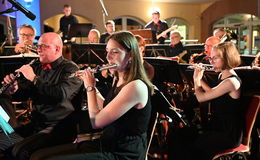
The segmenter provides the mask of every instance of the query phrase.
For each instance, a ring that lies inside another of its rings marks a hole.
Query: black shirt
[[[110,34],[106,32],[101,35],[99,43],[106,43],[106,38],[110,36]]]
[[[165,39],[164,37],[160,37],[157,41],[156,36],[157,35],[158,35],[169,28],[166,22],[167,21],[163,21],[159,20],[158,24],[156,24],[152,21],[148,23],[145,27],[145,29],[151,28],[150,29],[154,32],[152,33],[156,35],[154,36],[153,37],[153,42],[161,44],[164,44]],[[169,32],[167,35],[169,36]]]
[[[63,38],[66,38],[64,39],[68,38],[69,30],[72,24],[74,24],[78,23],[78,21],[76,17],[72,15],[71,15],[67,17],[65,16],[63,16],[60,20],[60,31],[63,32]]]
[[[36,83],[34,84],[30,81],[22,79],[19,83],[19,89],[14,96],[18,96],[21,98],[26,98],[31,97],[33,102],[32,121],[42,125],[46,127],[53,126],[63,119],[73,111],[74,111],[74,107],[71,101],[75,95],[79,92],[80,86],[82,85],[82,81],[78,78],[74,77],[72,78],[68,78],[71,74],[78,70],[77,65],[72,62],[67,60],[62,57],[51,63],[52,69],[43,70],[41,63],[38,63],[32,66],[35,73],[38,77]]]
[[[170,57],[178,56],[178,55],[186,50],[182,43],[180,41],[179,43],[173,46],[172,44],[170,47],[170,48],[169,52],[167,56]]]

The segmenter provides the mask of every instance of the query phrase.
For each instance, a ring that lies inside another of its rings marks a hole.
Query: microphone
[[[32,20],[34,20],[36,17],[34,14],[25,8],[18,2],[14,0],[8,0],[14,7],[22,12],[29,18]]]

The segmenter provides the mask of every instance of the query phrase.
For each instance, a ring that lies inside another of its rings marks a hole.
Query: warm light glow
[[[160,13],[160,8],[157,6],[153,5],[149,10],[148,12],[149,16],[150,17],[154,11],[159,11]]]

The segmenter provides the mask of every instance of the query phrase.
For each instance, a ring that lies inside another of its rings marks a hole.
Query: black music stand
[[[153,81],[157,84],[163,82],[171,82],[175,84],[183,84],[182,78],[180,72],[178,62],[176,61],[171,60],[162,58],[150,57],[144,57],[144,61],[145,60],[153,66],[155,70],[155,76]]]
[[[90,44],[72,44],[72,61],[73,61],[77,64],[100,64],[98,65],[107,63],[106,58],[106,44],[100,44],[94,43],[96,44],[92,44],[88,43]]]
[[[89,23],[79,23],[77,24],[72,24],[69,31],[68,38],[71,39],[73,37],[80,37],[80,44],[82,44],[82,37],[87,37],[89,32],[93,27],[93,24]]]

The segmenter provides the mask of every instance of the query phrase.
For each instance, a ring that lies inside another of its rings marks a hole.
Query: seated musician
[[[147,131],[151,113],[150,96],[152,89],[152,85],[145,73],[144,68],[141,62],[141,57],[138,50],[138,44],[134,36],[129,32],[118,32],[113,34],[108,38],[107,47],[107,59],[110,64],[118,64],[117,68],[110,70],[114,75],[114,83],[110,93],[105,100],[103,99],[95,88],[95,79],[93,73],[89,70],[85,70],[83,74],[79,77],[83,79],[87,92],[89,109],[88,110],[91,122],[93,128],[104,128],[104,130],[100,140],[96,140],[75,144],[75,147],[71,150],[50,156],[46,155],[45,159],[51,160],[78,159],[105,159],[114,160],[118,159],[139,160],[143,160],[145,157],[147,138]]]
[[[145,47],[146,43],[143,37],[139,35],[135,35],[136,40],[137,39],[139,47],[139,50],[142,62],[143,62],[144,68],[149,79],[152,80],[154,77],[154,67],[146,61],[143,58],[145,54]]]
[[[33,46],[34,41],[35,39],[36,31],[34,27],[33,26],[24,24],[20,28],[19,26],[18,32],[19,42],[16,44],[15,49],[15,53],[19,54],[22,53],[34,53],[32,52],[31,52],[31,48],[27,48]]]
[[[204,53],[196,54],[194,54],[190,56],[190,60],[189,62],[190,64],[199,63],[208,63],[210,62],[206,59],[204,58],[211,55],[211,51],[213,46],[221,42],[221,41],[218,37],[214,36],[212,36],[206,39],[204,47],[205,51]]]
[[[71,141],[75,138],[76,128],[73,121],[70,116],[75,109],[72,104],[72,100],[77,94],[82,84],[82,82],[77,78],[68,78],[68,76],[77,71],[78,67],[72,62],[67,60],[62,57],[62,50],[63,44],[61,38],[58,34],[51,32],[44,34],[40,37],[37,50],[39,54],[39,64],[37,60],[33,65],[24,65],[15,71],[23,75],[23,78],[16,80],[14,74],[7,75],[1,84],[10,84],[10,87],[6,91],[15,99],[26,99],[31,98],[33,102],[33,107],[31,115],[31,121],[24,125],[20,125],[14,129],[16,132],[10,135],[11,141],[1,139],[0,144],[0,148],[9,153],[10,159],[27,160],[33,152],[41,148],[66,143]]]
[[[169,159],[182,160],[189,160],[193,159],[208,160],[212,159],[214,155],[223,150],[239,146],[241,142],[242,134],[241,110],[239,106],[241,81],[233,69],[241,63],[240,57],[235,45],[231,41],[214,45],[209,59],[215,70],[219,75],[216,86],[212,88],[202,80],[203,76],[204,70],[201,64],[194,65],[195,70],[193,75],[194,81],[195,93],[196,97],[199,102],[210,102],[210,106],[209,113],[211,114],[207,127],[203,128],[199,134],[193,127],[187,128],[182,128],[178,129],[171,139],[169,155]]]
[[[178,61],[181,63],[187,63],[188,59],[188,57],[185,58],[185,56],[187,53],[187,51],[183,45],[181,41],[181,37],[182,38],[179,31],[175,30],[170,33],[170,40],[171,40],[169,53],[168,54],[167,56],[170,57],[176,57],[176,56],[178,57]]]
[[[99,43],[100,36],[100,32],[96,29],[92,29],[89,31],[88,38],[88,43]]]

